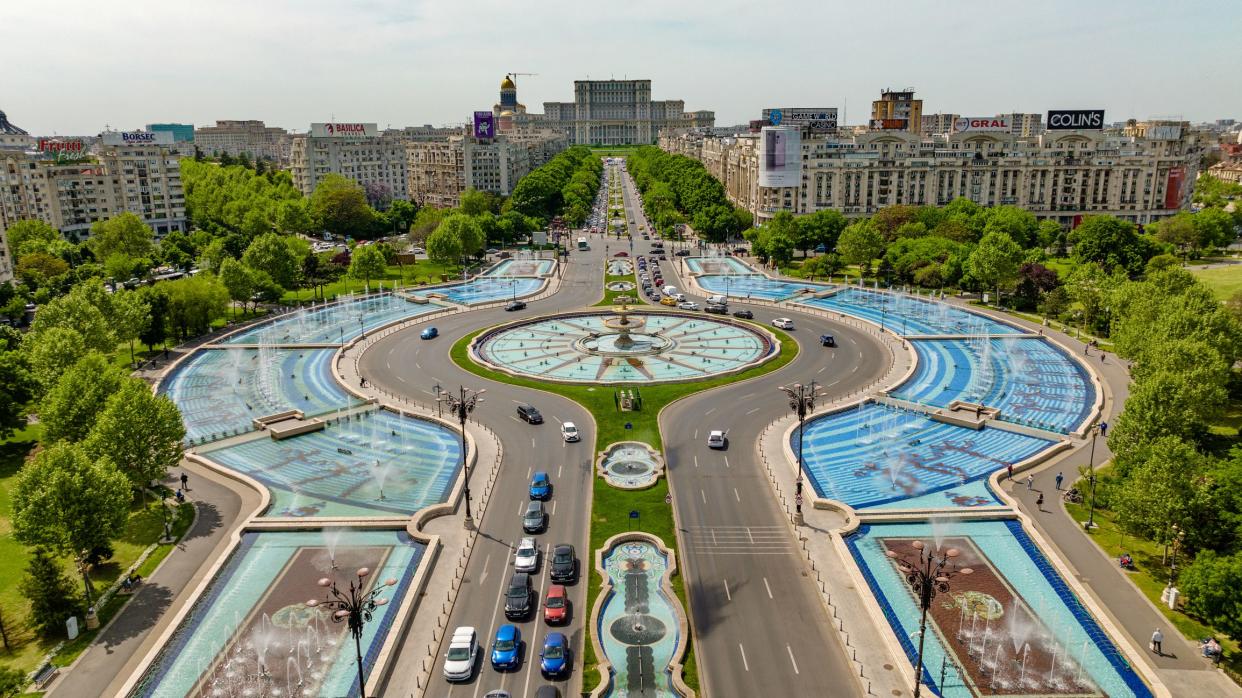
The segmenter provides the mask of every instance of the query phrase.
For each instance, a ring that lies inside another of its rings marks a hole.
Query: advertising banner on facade
[[[1104,110],[1049,110],[1047,116],[1047,130],[1101,130],[1104,126]]]
[[[473,134],[476,139],[489,139],[495,136],[494,114],[490,111],[475,111],[473,114]]]
[[[173,145],[173,134],[169,132],[158,132],[134,131],[132,132],[106,132],[100,135],[104,145],[114,146],[131,145],[146,145],[150,144],[163,145]]]
[[[761,134],[761,152],[759,178],[759,187],[795,187],[801,185],[802,158],[801,153],[801,132],[799,127],[787,126],[763,127]]]
[[[40,138],[37,142],[37,151],[44,153],[52,153],[58,155],[75,156],[83,154],[86,149],[83,141],[79,138]]]
[[[762,119],[767,121],[774,126],[797,126],[809,133],[831,133],[837,130],[838,123],[837,108],[769,108],[762,111]]]
[[[908,119],[897,119],[874,119],[870,120],[870,128],[878,130],[906,130],[908,127]]]
[[[1154,125],[1146,128],[1145,132],[1146,138],[1154,140],[1178,140],[1181,136],[1181,125]]]
[[[355,123],[329,122],[327,123],[312,123],[310,127],[310,136],[321,138],[327,137],[344,138],[352,137],[357,138],[372,138],[378,136],[377,123]]]
[[[953,121],[953,132],[1010,132],[1010,122],[1008,117],[960,117]]]
[[[1181,206],[1182,190],[1186,172],[1184,167],[1171,167],[1168,172],[1166,182],[1166,188],[1164,206],[1165,209],[1177,209]]]

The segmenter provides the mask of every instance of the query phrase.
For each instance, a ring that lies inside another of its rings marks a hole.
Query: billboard
[[[1167,174],[1166,187],[1164,206],[1165,209],[1177,209],[1181,206],[1182,190],[1186,172],[1184,167],[1179,166],[1170,168]]]
[[[769,108],[762,111],[762,120],[768,121],[774,126],[796,126],[810,133],[829,133],[837,131],[838,121],[837,108]]]
[[[1145,134],[1148,139],[1155,140],[1178,140],[1181,136],[1181,125],[1153,125],[1145,129]]]
[[[798,126],[772,126],[761,129],[761,158],[759,176],[759,187],[795,187],[801,185],[801,132]]]
[[[360,138],[373,138],[378,136],[377,124],[373,123],[353,123],[330,122],[326,123],[312,123],[310,127],[310,136],[315,137],[334,137],[343,138],[347,137]]]
[[[908,119],[872,119],[870,122],[870,128],[880,130],[904,130],[908,128]]]
[[[493,112],[489,111],[475,111],[473,114],[473,134],[476,139],[489,139],[495,137],[495,125]]]
[[[156,144],[157,145],[173,145],[173,133],[166,132],[132,131],[134,132],[106,132],[101,134],[102,144],[111,146]]]
[[[1008,117],[961,117],[954,120],[953,125],[953,132],[1010,132],[1010,122]]]
[[[773,125],[769,120],[749,120],[749,131],[752,133],[760,133],[763,127]]]
[[[52,153],[58,156],[75,156],[83,154],[86,149],[83,141],[79,138],[40,138],[37,142],[37,150],[42,153]]]
[[[1104,126],[1104,110],[1049,110],[1047,114],[1047,130],[1101,130]]]

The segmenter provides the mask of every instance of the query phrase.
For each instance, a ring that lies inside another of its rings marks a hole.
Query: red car
[[[620,252],[616,253],[615,252],[614,257],[629,257],[628,252],[624,251]]]
[[[569,601],[565,585],[553,584],[549,586],[543,606],[545,622],[549,624],[561,624],[568,621]]]

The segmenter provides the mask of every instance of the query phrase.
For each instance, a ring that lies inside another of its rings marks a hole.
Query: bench
[[[34,674],[33,681],[37,689],[42,690],[59,674],[59,668],[50,663],[46,663]]]

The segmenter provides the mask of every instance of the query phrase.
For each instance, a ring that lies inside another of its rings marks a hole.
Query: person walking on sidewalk
[[[1153,633],[1151,637],[1151,649],[1159,656],[1163,656],[1162,649],[1162,644],[1163,636],[1161,631],[1158,627]]]
[[[1055,478],[1056,488],[1059,492],[1062,488],[1062,484],[1064,476],[1062,472],[1058,472]]]
[[[1036,503],[1037,505],[1037,509],[1042,512],[1043,511],[1044,495],[1041,491],[1038,495]]]
[[[1013,479],[1013,465],[1008,463],[1007,468],[1007,472],[1008,478],[1011,482]]]
[[[1030,491],[1033,489],[1033,475],[1028,475],[1026,482],[1027,489]]]
[[[188,484],[188,475],[183,471],[180,476],[181,488],[182,490],[189,491]]]

